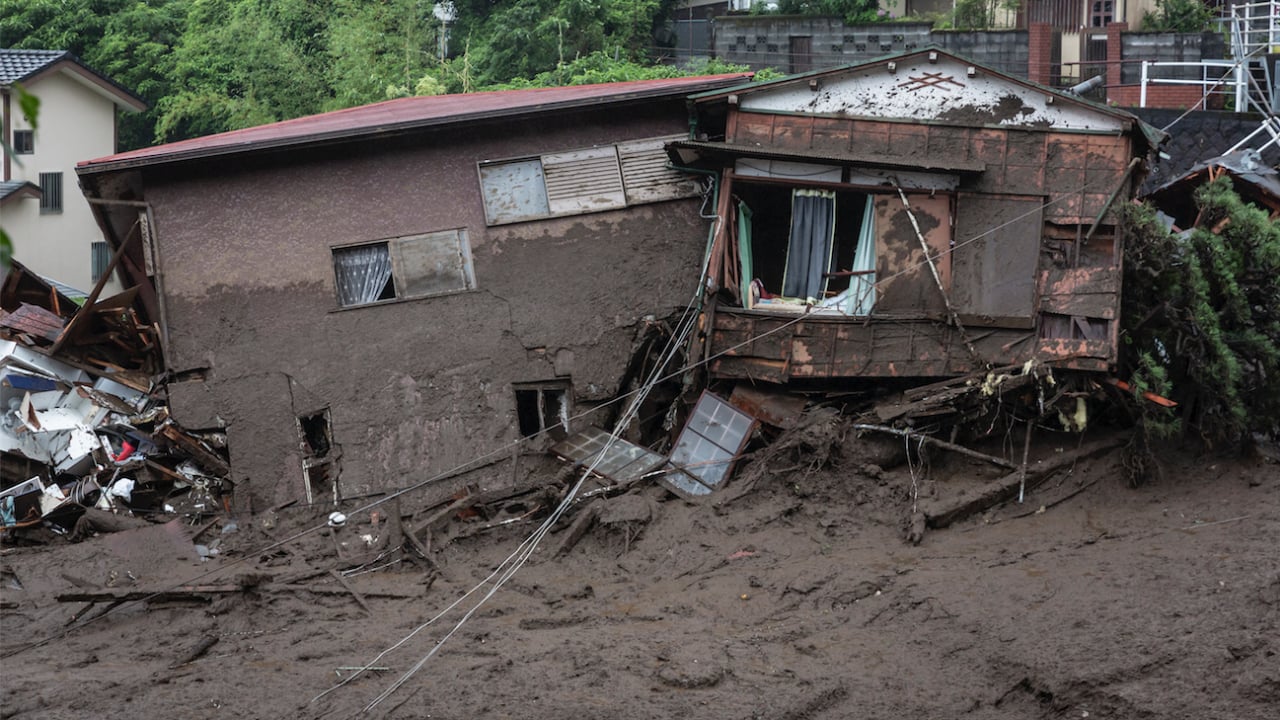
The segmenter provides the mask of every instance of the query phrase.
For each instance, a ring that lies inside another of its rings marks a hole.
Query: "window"
[[[30,130],[15,130],[13,134],[13,150],[15,154],[32,154],[34,151],[34,131]]]
[[[569,391],[570,384],[565,381],[555,381],[548,383],[533,383],[514,386],[514,390],[519,427],[522,437],[533,437],[546,432],[558,439],[564,439],[568,432],[570,410]]]
[[[40,213],[62,213],[62,172],[51,172],[39,174],[39,183],[42,193],[40,208]]]
[[[316,503],[329,499],[336,505],[340,498],[338,483],[338,472],[330,452],[333,447],[332,428],[329,410],[327,408],[313,414],[300,416],[296,418],[302,453],[302,468],[307,503]]]
[[[627,207],[633,205],[696,196],[700,190],[697,182],[667,167],[664,143],[684,136],[669,136],[509,160],[482,161],[478,167],[487,223],[491,226],[551,217],[575,215]]]
[[[360,306],[389,300],[431,296],[475,288],[472,262],[465,229],[456,229],[419,235],[395,238],[371,243],[332,248],[338,303],[344,307]]]
[[[105,241],[96,241],[91,244],[91,272],[92,281],[96,283],[106,271],[108,265],[110,261],[111,255],[108,245]]]
[[[1096,28],[1105,27],[1113,21],[1113,0],[1095,0],[1091,4],[1090,22],[1091,26]]]
[[[733,231],[736,237],[735,273],[741,284],[739,289],[745,308],[864,316],[871,314],[877,301],[877,247],[874,196],[859,192],[801,188],[740,182],[732,188],[737,202]]]
[[[1028,21],[1036,23],[1047,23],[1055,29],[1067,32],[1078,32],[1083,23],[1083,11],[1085,5],[1078,0],[1030,0],[1026,5]]]

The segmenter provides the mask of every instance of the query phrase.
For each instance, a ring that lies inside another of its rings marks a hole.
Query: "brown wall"
[[[780,320],[721,306],[712,322],[711,355],[726,354],[710,368],[719,377],[768,379],[776,382],[826,377],[921,376],[960,374],[985,364],[1017,364],[1033,358],[1085,370],[1106,370],[1116,359],[1120,258],[1115,228],[1108,215],[1088,243],[1075,246],[1094,224],[1114,191],[1122,201],[1132,193],[1133,178],[1125,176],[1134,149],[1128,135],[982,126],[983,118],[974,118],[974,126],[730,111],[725,139],[732,145],[766,147],[823,162],[822,156],[878,159],[896,165],[982,167],[982,172],[960,174],[958,192],[912,196],[911,202],[951,305],[968,329],[970,342],[945,324],[946,307],[896,193],[876,195],[878,300],[870,323],[829,318],[809,319],[785,329],[794,316]]]
[[[1050,196],[1045,218],[1060,222],[1091,221],[1122,177],[1132,150],[1129,138],[1098,133],[1073,133],[1034,129],[1001,129],[950,125],[741,112],[731,118],[727,141],[741,145],[757,144],[784,151],[844,153],[924,166],[929,162],[981,163],[987,168],[980,174],[965,177],[960,189],[984,193]]]
[[[336,442],[342,446],[343,492],[349,496],[422,480],[518,438],[511,383],[571,375],[578,408],[612,394],[644,315],[668,313],[692,297],[706,233],[695,199],[486,229],[475,163],[685,131],[682,102],[603,111],[330,147],[319,152],[281,154],[249,163],[230,160],[145,175],[146,197],[154,207],[167,305],[172,371],[206,370],[204,380],[171,384],[172,412],[190,428],[227,424],[234,473],[251,490],[256,509],[302,494],[295,416],[329,406]],[[331,246],[460,227],[469,233],[477,291],[339,311],[335,297]]]

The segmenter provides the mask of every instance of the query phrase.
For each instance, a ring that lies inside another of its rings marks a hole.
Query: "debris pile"
[[[0,525],[5,529],[44,527],[77,540],[90,532],[120,529],[120,523],[107,520],[111,515],[210,514],[225,508],[230,487],[225,435],[218,433],[199,435],[185,431],[172,420],[155,380],[163,368],[156,327],[140,323],[132,307],[136,288],[96,302],[92,295],[84,306],[15,261],[0,287],[0,480]]]

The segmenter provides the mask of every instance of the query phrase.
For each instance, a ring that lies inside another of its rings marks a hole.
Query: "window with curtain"
[[[431,296],[472,289],[475,285],[471,258],[465,230],[457,229],[396,238],[359,245],[339,247],[332,250],[337,298],[341,307],[353,307],[391,300]]]
[[[796,189],[792,195],[792,217],[782,294],[787,297],[800,298],[812,303],[824,298],[828,278],[826,274],[831,272],[834,243],[836,197],[834,191],[822,190]]]

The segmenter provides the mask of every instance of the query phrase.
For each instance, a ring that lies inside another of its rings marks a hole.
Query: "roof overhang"
[[[397,135],[421,130],[519,118],[537,114],[558,113],[601,107],[618,107],[650,100],[687,97],[692,92],[739,84],[750,77],[749,72],[704,77],[694,82],[619,83],[633,89],[575,96],[570,92],[560,94],[567,96],[542,102],[490,103],[478,110],[403,118],[382,109],[391,109],[393,101],[343,110],[143,149],[79,163],[76,171],[80,176],[248,153],[318,146]],[[319,124],[323,120],[323,129],[303,130],[302,126]],[[343,115],[354,116],[351,123],[342,123]]]
[[[948,59],[970,66],[975,74],[982,76],[994,76],[1009,84],[1049,96],[1052,103],[1059,107],[1070,107],[1118,122],[1122,132],[1131,133],[1152,148],[1157,147],[1169,137],[1166,133],[1146,123],[1128,111],[1088,100],[1076,94],[1031,82],[978,63],[935,46],[881,57],[873,60],[798,74],[763,82],[743,83],[690,95],[689,102],[691,112],[725,110],[719,106],[729,106],[740,110],[750,96],[769,93],[790,87],[806,87],[812,90],[823,87],[826,82],[844,75],[867,71],[881,65],[890,73],[895,65],[900,69],[902,65],[924,58],[931,62],[937,59]]]
[[[59,73],[65,76],[111,102],[122,109],[131,112],[139,112],[147,109],[147,103],[128,90],[68,56],[49,64],[17,82],[27,88],[45,78]]]
[[[731,165],[739,158],[754,158],[863,167],[873,167],[909,171],[938,172],[961,174],[976,174],[987,170],[984,163],[956,160],[940,154],[907,162],[900,158],[887,158],[878,156],[816,150],[806,152],[796,151],[785,151],[763,146],[701,141],[675,141],[667,145],[668,154],[674,165],[686,167],[720,167]]]
[[[19,183],[11,182],[0,184],[0,206],[26,198],[40,199],[42,196],[42,192],[39,186],[29,181]]]

